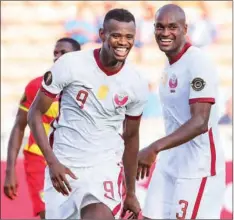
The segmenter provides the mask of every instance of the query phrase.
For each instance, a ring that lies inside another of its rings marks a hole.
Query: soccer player
[[[145,204],[143,210],[143,216],[148,219],[219,219],[222,205],[222,200],[225,188],[225,182],[224,155],[219,142],[219,137],[217,124],[218,120],[217,111],[217,95],[218,79],[216,70],[212,62],[202,50],[189,44],[185,37],[187,30],[185,15],[183,9],[176,5],[169,4],[162,7],[156,12],[155,21],[155,38],[160,50],[166,54],[168,61],[164,70],[160,85],[160,92],[166,131],[166,136],[154,142],[139,152],[138,159],[138,172],[137,179],[143,178],[149,174],[149,169],[155,160],[157,154],[160,154],[147,193]]]
[[[43,81],[43,76],[34,79],[29,82],[26,87],[20,103],[15,122],[13,129],[12,129],[8,145],[8,151],[7,162],[6,175],[4,187],[4,192],[7,197],[13,200],[17,195],[17,190],[18,186],[15,167],[18,154],[21,146],[24,133],[25,129],[27,125],[27,114],[30,107],[41,85],[42,79]],[[45,217],[45,206],[43,200],[44,172],[45,172],[46,162],[38,146],[37,145],[31,132],[26,146],[24,148],[24,163],[27,181],[33,205],[33,208],[35,216],[40,215],[41,219]],[[56,43],[54,51],[54,61],[56,61],[59,57],[68,52],[80,50],[80,44],[76,41],[70,38],[60,38]],[[42,115],[42,121],[46,134],[48,134],[50,126],[51,121],[57,116],[58,112],[58,100],[54,99],[53,103],[45,114]]]
[[[68,219],[72,218],[97,219],[110,219],[119,218],[120,214],[124,215],[128,211],[136,217],[140,211],[140,206],[135,194],[135,181],[137,170],[137,156],[139,148],[139,126],[144,106],[147,100],[148,88],[147,84],[135,67],[126,59],[134,43],[136,29],[134,16],[128,11],[124,9],[112,9],[105,15],[103,27],[99,31],[99,35],[102,41],[102,48],[69,53],[60,58],[44,76],[41,89],[29,111],[28,122],[36,140],[47,162],[45,181],[45,192],[46,218]],[[50,136],[50,141],[47,140],[40,118],[49,107],[58,94],[60,94],[60,114],[53,124],[54,129]],[[122,168],[124,168],[126,183],[126,198],[123,203],[123,212],[121,212],[122,201],[121,197],[122,179]],[[118,132],[123,123],[125,118],[125,127],[122,138]],[[123,157],[123,167],[121,164]]]

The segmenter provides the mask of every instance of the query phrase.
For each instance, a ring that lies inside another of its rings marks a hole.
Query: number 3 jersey
[[[109,72],[105,70],[100,61],[99,56],[100,49],[89,50],[73,52],[63,55],[44,76],[41,89],[47,96],[56,97],[59,93],[59,116],[52,124],[53,130],[51,133],[49,140],[55,154],[61,162],[70,167],[84,167],[93,166],[111,160],[120,161],[124,147],[124,142],[118,132],[126,116],[132,119],[140,118],[147,100],[148,90],[148,84],[142,77],[132,64],[125,62],[121,69],[115,72]]]

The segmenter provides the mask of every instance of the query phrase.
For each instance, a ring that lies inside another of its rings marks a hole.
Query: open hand
[[[156,159],[156,155],[154,151],[149,147],[147,147],[138,152],[138,164],[137,175],[136,179],[138,180],[141,179],[139,178],[144,179],[145,175],[147,177],[149,177],[150,171],[150,169],[152,165],[155,161]]]
[[[68,168],[62,164],[58,161],[57,161],[50,165],[49,166],[50,177],[53,185],[56,190],[64,195],[69,195],[69,192],[73,191],[66,177],[66,173],[67,174],[74,179],[78,179],[77,178],[73,172]]]

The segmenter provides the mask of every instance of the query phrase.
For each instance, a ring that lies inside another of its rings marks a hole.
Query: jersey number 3
[[[77,95],[76,98],[78,102],[79,100],[79,105],[82,110],[84,107],[84,105],[86,101],[88,96],[88,92],[84,90],[80,90]]]
[[[181,213],[179,214],[180,213],[176,213],[176,219],[183,220],[184,220],[186,215],[188,204],[188,202],[184,200],[180,200],[179,203],[179,204],[181,207]],[[180,215],[181,214],[183,215]]]

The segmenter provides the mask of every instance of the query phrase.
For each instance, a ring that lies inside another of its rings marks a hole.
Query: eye
[[[155,29],[158,30],[162,30],[164,28],[160,25],[156,25]]]
[[[131,40],[135,37],[131,35],[127,35],[127,39],[130,40]]]
[[[177,25],[170,25],[169,28],[173,30],[175,30],[177,27]]]
[[[119,34],[113,34],[111,35],[114,39],[118,39],[119,38]]]

